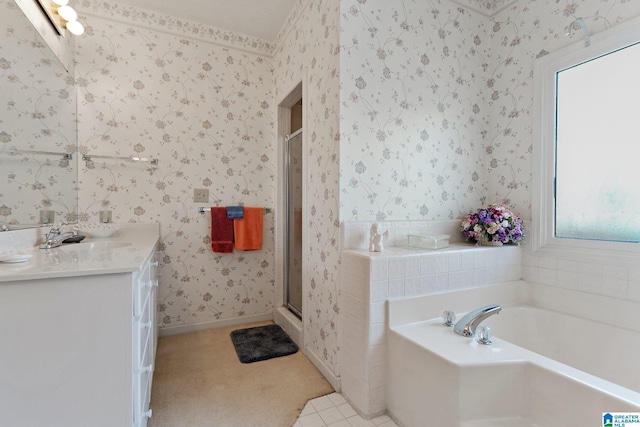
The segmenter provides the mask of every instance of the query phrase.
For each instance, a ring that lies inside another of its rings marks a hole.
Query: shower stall
[[[285,176],[284,189],[286,201],[285,220],[284,252],[285,272],[284,276],[285,298],[285,306],[300,319],[302,315],[302,262],[303,204],[303,160],[302,137],[302,127],[285,138]]]
[[[275,242],[276,279],[274,321],[283,328],[301,349],[305,349],[304,329],[305,307],[303,295],[306,288],[304,281],[306,273],[306,259],[303,247],[307,237],[307,229],[304,225],[306,214],[306,162],[304,156],[307,139],[303,131],[303,99],[307,99],[304,95],[303,85],[300,81],[288,91],[283,90],[282,94],[287,93],[280,101],[278,105],[277,136],[277,175],[276,198],[277,214],[275,218]]]

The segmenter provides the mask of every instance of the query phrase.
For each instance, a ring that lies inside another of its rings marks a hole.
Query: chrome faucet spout
[[[468,313],[457,322],[454,327],[454,331],[459,334],[465,336],[473,336],[480,323],[492,315],[497,314],[501,311],[501,305],[493,304],[478,308]]]
[[[62,242],[68,238],[73,237],[77,235],[77,231],[73,231],[61,232],[60,228],[63,224],[53,227],[48,233],[43,243],[39,245],[39,249],[48,249],[55,248],[61,246]]]

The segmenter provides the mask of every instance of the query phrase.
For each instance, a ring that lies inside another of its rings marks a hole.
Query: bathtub
[[[640,413],[640,303],[626,301],[552,287],[518,281],[493,286],[420,297],[388,301],[389,314],[386,404],[390,415],[403,427],[441,426],[480,427],[603,427],[603,413]],[[468,311],[493,302],[503,307],[501,314],[490,317],[483,324],[492,328],[493,344],[483,345],[454,333],[453,328],[443,326],[441,316],[444,310],[453,310],[459,319]]]

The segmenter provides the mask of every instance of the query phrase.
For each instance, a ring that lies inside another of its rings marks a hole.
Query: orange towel
[[[253,207],[244,207],[244,217],[241,219],[233,219],[235,247],[238,250],[258,250],[262,248],[263,222],[263,208]]]
[[[233,220],[227,219],[227,212],[225,207],[211,207],[211,243],[213,252],[220,253],[233,253]]]

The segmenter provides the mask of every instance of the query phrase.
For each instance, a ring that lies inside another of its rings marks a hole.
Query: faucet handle
[[[54,224],[54,229],[58,230],[58,231],[64,226],[69,225],[69,224],[62,221],[60,221]]]
[[[443,325],[449,327],[453,326],[456,318],[456,316],[454,312],[450,310],[445,310],[442,315],[442,317],[444,321]]]
[[[482,326],[481,324],[476,330],[475,336],[475,340],[480,343],[483,344],[487,345],[492,344],[491,337],[491,328],[487,326]]]
[[[58,222],[53,224],[47,236],[47,238],[50,238],[56,235],[60,234],[60,228],[64,225],[66,225],[67,224],[61,221],[60,221]]]

